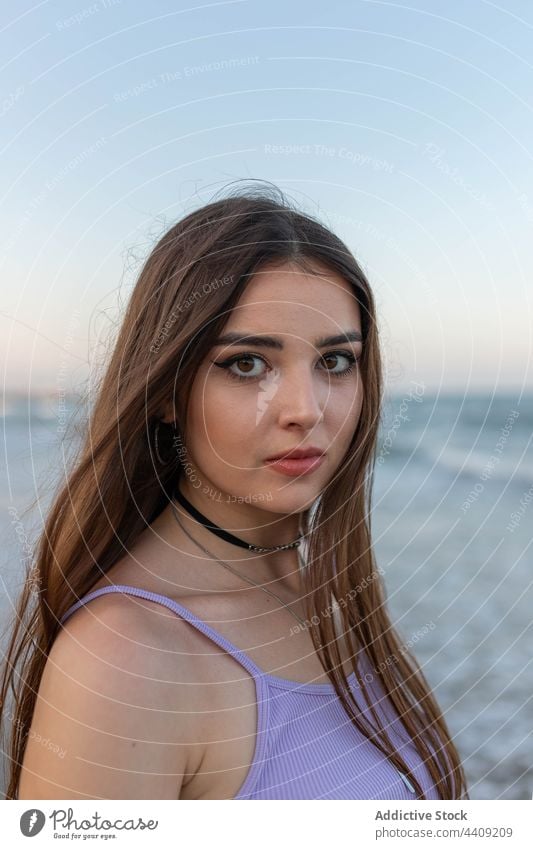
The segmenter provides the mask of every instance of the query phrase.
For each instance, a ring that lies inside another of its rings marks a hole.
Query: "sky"
[[[346,242],[365,271],[376,297],[387,388],[399,391],[415,382],[439,391],[493,391],[533,389],[532,325],[533,189],[533,5],[525,0],[408,3],[359,0],[321,4],[252,0],[206,3],[184,0],[147,3],[112,0],[21,3],[4,7],[0,29],[2,76],[0,111],[0,258],[2,290],[0,347],[4,389],[27,391],[71,389],[101,368],[144,258],[167,227],[239,179],[272,181],[305,211],[318,216]]]

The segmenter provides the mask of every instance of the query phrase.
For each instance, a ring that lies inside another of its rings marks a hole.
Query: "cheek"
[[[346,448],[350,442],[360,417],[362,406],[362,391],[351,392],[342,400],[338,398],[334,407],[331,411],[330,426],[330,436],[334,438],[340,450]]]
[[[190,416],[190,431],[197,457],[210,455],[212,462],[237,463],[243,459],[243,451],[253,443],[255,428],[255,406],[247,403],[237,401],[235,394],[228,391],[227,387],[218,385],[218,381],[201,380],[191,395]]]

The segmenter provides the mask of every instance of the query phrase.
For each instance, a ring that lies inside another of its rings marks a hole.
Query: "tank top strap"
[[[81,598],[66,611],[60,621],[61,626],[71,614],[91,600],[99,596],[114,592],[119,592],[136,596],[161,604],[192,625],[233,657],[257,680],[262,680],[264,673],[245,652],[238,648],[225,637],[197,616],[193,611],[181,604],[165,596],[132,586],[124,585],[110,585],[88,593]]]

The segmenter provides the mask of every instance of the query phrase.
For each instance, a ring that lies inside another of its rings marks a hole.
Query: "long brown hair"
[[[34,563],[21,596],[5,662],[0,695],[4,722],[9,688],[13,696],[9,782],[6,799],[16,798],[24,752],[42,672],[65,611],[103,576],[168,504],[181,462],[161,465],[154,450],[154,429],[170,396],[174,398],[178,431],[184,431],[189,393],[197,370],[255,271],[268,262],[291,262],[311,271],[314,263],[338,273],[351,284],[360,307],[364,343],[360,366],[364,397],[360,418],[348,451],[338,471],[307,514],[309,534],[303,593],[311,636],[323,666],[352,722],[412,781],[418,798],[425,798],[418,780],[393,746],[371,699],[369,703],[375,725],[363,721],[344,674],[334,617],[328,614],[333,596],[342,634],[351,647],[359,687],[366,696],[369,677],[362,675],[354,657],[362,649],[371,664],[375,678],[398,713],[443,799],[469,798],[461,762],[441,712],[416,661],[401,643],[388,616],[381,578],[371,546],[370,509],[382,391],[382,372],[374,299],[367,279],[347,246],[315,217],[300,211],[279,189],[271,185],[234,190],[189,214],[165,232],[146,260],[131,296],[66,481],[57,490],[36,548]],[[158,445],[160,456],[172,448],[172,428],[160,423]]]

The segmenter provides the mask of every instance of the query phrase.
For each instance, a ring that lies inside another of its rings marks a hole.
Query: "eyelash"
[[[258,355],[247,352],[234,356],[222,362],[213,362],[214,365],[225,370],[229,377],[242,382],[250,382],[263,377],[265,375],[249,377],[236,374],[229,369],[235,363],[247,359],[258,359],[265,363],[264,359]],[[347,377],[353,373],[355,364],[359,361],[360,357],[356,357],[352,354],[346,351],[332,351],[322,356],[322,360],[332,356],[341,356],[346,358],[352,364],[341,373],[336,373],[326,369],[325,371],[334,377],[341,378]]]

